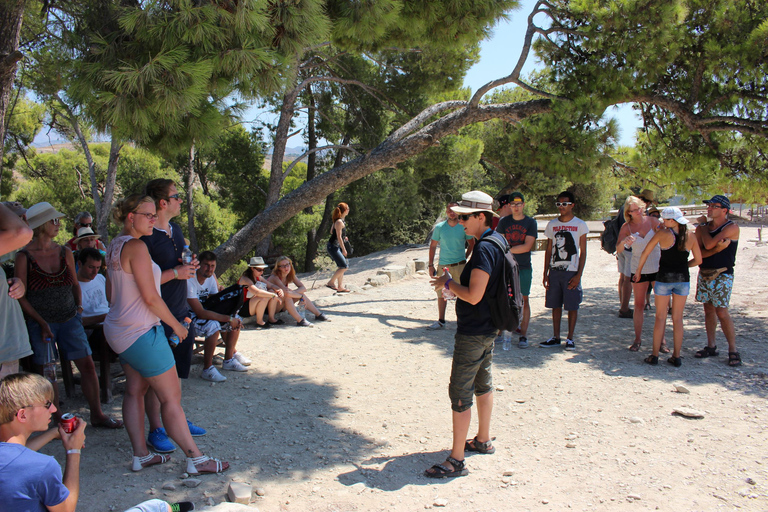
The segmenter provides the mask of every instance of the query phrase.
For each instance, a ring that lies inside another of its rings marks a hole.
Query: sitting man
[[[237,353],[235,348],[242,323],[241,319],[236,313],[240,305],[228,314],[211,311],[204,308],[202,303],[211,295],[217,294],[220,290],[215,274],[216,262],[216,255],[210,251],[206,251],[199,255],[200,266],[197,270],[195,276],[187,281],[187,299],[192,313],[196,331],[205,337],[204,346],[204,367],[201,377],[205,380],[216,382],[222,382],[227,380],[213,365],[213,356],[221,331],[225,344],[225,358],[221,369],[243,372],[248,371],[241,359],[248,361]]]

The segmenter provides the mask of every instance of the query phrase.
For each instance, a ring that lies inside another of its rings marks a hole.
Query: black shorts
[[[650,274],[641,274],[640,279],[637,283],[648,282],[652,282],[656,281],[656,279],[657,273],[652,273]],[[631,278],[634,283],[634,278],[635,274],[631,274]]]

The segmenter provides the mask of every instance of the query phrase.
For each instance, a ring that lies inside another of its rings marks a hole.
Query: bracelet
[[[81,454],[81,449],[70,449],[65,453],[70,454]]]
[[[174,275],[174,279],[178,279],[179,277],[179,275],[177,270],[174,266],[174,268],[172,268]]]
[[[450,291],[449,284],[449,283],[453,281],[452,277],[445,282],[444,287],[446,290]]]

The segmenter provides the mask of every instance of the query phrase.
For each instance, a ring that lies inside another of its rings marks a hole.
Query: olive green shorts
[[[492,390],[492,375],[491,371],[495,334],[489,335],[465,335],[457,333],[455,337],[455,341],[451,375],[449,387],[449,395],[453,411],[460,412],[468,410],[473,404],[473,395],[482,396]]]

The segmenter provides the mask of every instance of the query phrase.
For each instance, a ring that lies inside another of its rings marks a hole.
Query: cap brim
[[[469,214],[479,212],[487,212],[492,214],[496,217],[500,217],[497,213],[491,210],[483,209],[479,209],[457,206],[451,208],[451,210],[458,214]]]

